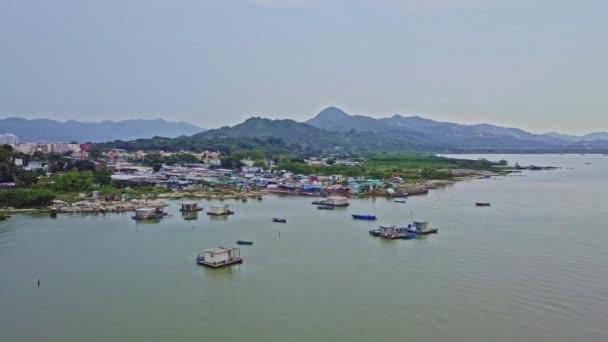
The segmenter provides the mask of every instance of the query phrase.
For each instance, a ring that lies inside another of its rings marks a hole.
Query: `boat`
[[[369,221],[377,220],[377,217],[373,215],[365,215],[353,214],[352,217],[353,219],[360,220],[371,220]]]
[[[418,236],[414,233],[408,233],[406,234],[402,236],[401,235],[401,239],[406,239],[404,240],[410,239],[414,239]]]
[[[479,207],[490,207],[491,205],[491,203],[487,202],[476,202],[476,206]]]
[[[253,245],[253,241],[242,240],[238,240],[236,243],[239,245]]]
[[[411,239],[416,237],[415,234],[411,234],[406,228],[399,228],[393,225],[389,226],[382,226],[378,229],[368,231],[371,236],[378,236],[387,239]]]
[[[336,209],[332,206],[325,205],[321,205],[317,207],[317,209],[322,210],[332,210]]]
[[[402,229],[404,229],[409,233],[411,233],[421,235],[426,235],[431,234],[438,233],[438,229],[436,228],[429,228],[428,226],[428,222],[418,222],[416,221],[412,224],[408,224],[408,226]]]
[[[276,218],[272,218],[272,221],[278,223],[285,223],[288,221],[284,218],[278,218],[274,217]]]
[[[198,203],[192,202],[188,202],[190,203],[183,203],[182,202],[180,211],[183,212],[191,212],[202,211],[203,209],[203,208],[198,206]]]
[[[135,215],[131,218],[137,221],[154,220],[158,220],[162,218],[168,214],[164,212],[162,208],[141,208],[136,210]]]
[[[185,219],[183,220],[189,221],[193,220],[197,220],[197,216],[187,216],[183,218]]]
[[[201,252],[196,258],[197,264],[208,267],[213,268],[218,268],[236,264],[240,264],[244,261],[240,256],[240,249],[236,248],[230,248],[218,247],[216,248],[206,249]]]

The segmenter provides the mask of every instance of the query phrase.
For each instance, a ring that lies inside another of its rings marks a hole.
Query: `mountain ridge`
[[[161,136],[173,138],[183,135],[191,135],[205,130],[194,125],[182,121],[178,122],[167,121],[161,118],[157,119],[131,119],[118,121],[110,120],[95,122],[83,122],[75,120],[59,121],[45,118],[29,119],[17,117],[0,118],[0,133],[11,133],[17,135],[21,141],[42,142],[65,142],[69,141],[86,142],[101,142],[117,140],[132,140],[142,138],[150,138],[154,136]]]

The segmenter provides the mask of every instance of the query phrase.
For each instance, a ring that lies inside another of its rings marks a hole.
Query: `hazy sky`
[[[187,121],[209,128],[238,123],[250,115],[304,120],[328,106],[338,106],[351,113],[385,116],[397,113],[465,123],[487,122],[518,127],[539,132],[557,130],[574,134],[608,129],[608,1],[534,0],[217,0],[0,0],[0,117],[19,116],[90,121],[131,118],[162,118]]]

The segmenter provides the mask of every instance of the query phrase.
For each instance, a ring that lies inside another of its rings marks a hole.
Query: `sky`
[[[350,113],[382,117],[396,114],[421,116],[437,120],[464,123],[486,122],[540,132],[555,131],[578,134],[608,130],[608,1],[524,0],[100,0],[0,0],[0,117],[16,116],[88,121],[153,118],[190,122],[205,128],[236,124],[251,116],[307,120],[327,106],[337,106]]]

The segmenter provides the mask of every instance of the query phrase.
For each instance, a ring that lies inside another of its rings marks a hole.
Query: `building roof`
[[[217,247],[216,248],[212,248],[203,250],[204,253],[213,254],[222,254],[228,252],[230,249],[231,248]]]

